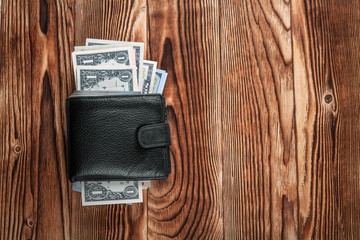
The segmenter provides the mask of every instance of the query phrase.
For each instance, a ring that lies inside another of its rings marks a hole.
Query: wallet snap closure
[[[141,127],[138,132],[138,140],[140,145],[144,148],[150,148],[163,147],[171,145],[171,142],[170,131],[168,123],[159,123],[161,124],[156,124],[146,125]]]

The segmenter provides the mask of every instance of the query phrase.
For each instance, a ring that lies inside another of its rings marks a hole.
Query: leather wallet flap
[[[171,145],[171,140],[169,127],[168,123],[159,123],[161,124],[156,124],[146,125],[141,127],[138,132],[138,140],[141,147],[146,148],[152,148],[163,147]]]

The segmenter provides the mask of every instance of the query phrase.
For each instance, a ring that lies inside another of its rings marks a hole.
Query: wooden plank
[[[333,162],[331,166],[329,163],[328,170],[329,174],[328,183],[332,196],[328,193],[326,209],[332,209],[332,212],[327,211],[327,218],[333,218],[332,222],[328,223],[329,229],[323,228],[326,233],[325,237],[336,237],[344,239],[360,239],[360,140],[360,118],[359,114],[360,106],[360,43],[359,39],[360,33],[360,1],[346,1],[339,6],[338,1],[330,1],[328,9],[329,55],[332,60],[332,65],[337,92],[335,109],[338,109],[338,128],[335,132],[331,124],[331,137],[335,137],[337,144],[335,148]],[[331,103],[330,107],[334,108],[334,103]],[[336,209],[331,205],[337,205]]]
[[[224,219],[225,237],[230,239],[237,238],[290,238],[313,239],[324,238],[357,239],[359,235],[359,208],[357,203],[359,199],[359,175],[358,112],[359,45],[355,39],[359,36],[359,11],[355,10],[358,3],[349,3],[337,8],[338,2],[320,3],[293,1],[291,5],[291,27],[290,23],[290,6],[285,2],[246,1],[241,4],[226,0],[221,6],[221,34],[223,93],[222,97],[223,115],[223,129],[224,183]]]
[[[225,239],[296,239],[298,229],[297,212],[297,195],[294,112],[294,95],[290,16],[290,6],[288,2],[278,1],[249,1],[223,1],[221,7],[221,68],[223,145],[222,149],[224,166],[223,171],[224,218],[225,234]]]
[[[222,172],[221,149],[220,69],[219,12],[218,1],[179,1],[155,0],[149,2],[149,50],[151,59],[158,61],[160,68],[164,69],[169,73],[164,93],[168,107],[167,113],[171,128],[172,142],[171,150],[172,158],[172,172],[167,180],[154,182],[149,190],[148,209],[148,239],[219,239],[223,237]]]
[[[69,238],[70,222],[69,184],[66,177],[65,144],[65,98],[73,89],[73,78],[71,73],[70,54],[69,50],[73,42],[72,3],[67,1],[39,2],[19,0],[15,1],[3,0],[1,4],[0,67],[1,131],[0,194],[0,239],[36,238],[41,239]]]
[[[294,69],[296,116],[297,141],[299,209],[299,237],[307,239],[360,239],[360,209],[359,201],[360,197],[359,129],[359,95],[360,85],[359,81],[360,73],[359,69],[360,45],[358,39],[360,35],[360,14],[358,1],[350,1],[339,4],[335,1],[323,2],[301,1],[293,1],[292,6],[292,22],[296,29],[293,33]]]
[[[75,20],[75,45],[85,45],[85,38],[96,38],[112,40],[134,41],[145,42],[147,47],[147,8],[145,0],[131,1],[117,1],[107,0],[103,1],[91,0],[77,0],[75,6],[76,17]],[[71,230],[71,235],[72,239],[147,239],[147,191],[144,191],[144,199],[143,203],[130,206],[124,205],[117,205],[86,207],[81,207],[81,198],[80,193],[74,193],[72,200],[73,205],[71,219],[73,226]]]

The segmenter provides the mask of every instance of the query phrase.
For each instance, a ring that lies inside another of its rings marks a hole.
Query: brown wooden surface
[[[58,0],[52,1],[0,0],[0,157],[0,239],[271,239],[360,239],[360,37],[360,2],[356,0],[341,2],[333,0],[323,1],[228,0],[224,1],[112,0]],[[145,42],[147,59],[156,60],[161,68],[169,72],[164,92],[168,107],[167,111],[172,135],[172,173],[166,181],[153,181],[150,189],[144,192],[143,204],[81,207],[80,194],[72,191],[66,176],[65,98],[75,89],[70,55],[74,45],[84,45],[86,37]]]

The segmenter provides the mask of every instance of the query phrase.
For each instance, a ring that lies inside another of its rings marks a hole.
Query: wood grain
[[[358,64],[359,54],[344,48],[352,46],[357,49],[359,45],[352,43],[358,32],[359,12],[349,10],[350,5],[340,7],[340,14],[335,4],[293,1],[291,6],[285,2],[246,1],[239,5],[233,1],[225,1],[222,5],[221,25],[222,69],[224,80],[222,100],[223,112],[222,122],[229,127],[223,128],[224,184],[223,194],[230,197],[224,203],[224,226],[231,226],[225,230],[225,237],[231,239],[235,238],[316,239],[323,238],[356,239],[359,233],[353,227],[358,228],[359,210],[353,199],[359,199],[359,184],[351,187],[351,198],[345,194],[350,192],[343,182],[359,183],[358,145],[354,137],[349,139],[349,135],[358,136],[339,121],[341,114],[355,127],[355,120],[353,111],[341,111],[342,102],[346,106],[357,106],[358,101],[349,101],[352,95],[348,86],[359,78]],[[345,18],[348,14],[352,17],[353,25],[347,23],[347,28],[341,28],[337,14]],[[347,84],[339,80],[339,74],[347,76]],[[348,52],[349,61],[340,55],[341,51]],[[341,86],[347,90],[341,96],[337,93]],[[355,150],[341,142],[341,138],[352,146],[356,145]],[[348,61],[347,72],[339,67]],[[349,174],[345,174],[339,169],[345,169]],[[339,157],[340,152],[348,158]],[[358,132],[358,125],[352,131]],[[339,47],[341,41],[346,43]],[[338,39],[336,45],[333,38]],[[357,83],[353,86],[358,89]]]
[[[0,206],[0,239],[247,239],[360,239],[360,128],[359,121],[360,99],[360,2],[355,0],[346,1],[276,0],[203,0],[199,1],[131,0],[122,1],[108,0],[36,0],[0,0]],[[74,45],[84,45],[86,37],[145,42],[146,58],[157,61],[160,67],[169,73],[164,92],[172,140],[171,152],[172,172],[167,180],[153,181],[150,189],[144,192],[143,204],[81,207],[80,194],[72,191],[70,182],[66,178],[66,142],[65,99],[75,89],[70,56]]]
[[[221,15],[222,23],[221,27],[222,79],[222,99],[223,145],[224,167],[223,194],[229,198],[224,199],[224,225],[228,226],[225,230],[225,237],[229,239],[241,238],[250,239],[291,239],[296,238],[298,225],[297,218],[297,186],[296,171],[294,101],[293,64],[291,42],[290,9],[289,3],[278,1],[256,1],[248,0],[239,4],[234,1],[225,1],[222,5]]]
[[[64,125],[65,114],[64,107],[65,99],[74,87],[69,56],[73,41],[72,11],[73,3],[66,1],[49,2],[43,1],[38,2],[22,1],[1,1],[1,32],[0,55],[2,56],[0,64],[1,68],[1,133],[2,145],[1,149],[0,212],[1,239],[37,238],[41,239],[52,238],[69,238],[70,232],[70,216],[69,185],[66,177]]]
[[[220,143],[221,139],[220,82],[220,75],[219,28],[218,1],[149,1],[149,46],[150,58],[159,62],[161,68],[166,70],[169,74],[164,93],[166,98],[168,118],[171,128],[172,142],[171,151],[173,159],[172,165],[173,169],[172,173],[166,181],[153,182],[149,190],[148,213],[148,239],[218,239],[223,237],[223,225],[222,184],[221,180],[222,168]]]
[[[359,24],[360,20],[359,3],[355,1],[339,5],[335,1],[323,2],[300,1],[292,5],[292,15],[293,23],[297,30],[293,32],[294,68],[296,89],[295,93],[296,113],[297,144],[299,211],[299,237],[308,239],[312,238],[339,239],[359,239],[359,220],[360,208],[358,203],[360,198],[359,175],[359,146],[358,142],[359,130],[358,120],[359,95],[353,93],[359,91],[359,43],[355,40],[359,35]]]

